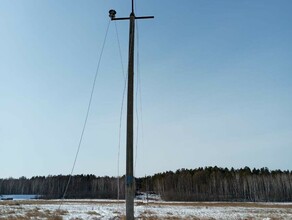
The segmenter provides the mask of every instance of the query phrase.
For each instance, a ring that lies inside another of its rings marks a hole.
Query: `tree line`
[[[248,167],[235,170],[235,169],[220,168],[216,167],[208,167],[189,170],[185,169],[178,170],[175,172],[168,172],[157,174],[152,177],[148,177],[149,181],[152,185],[152,189],[160,194],[162,198],[166,200],[187,201],[245,201],[256,202],[260,201],[265,202],[292,202],[292,172],[277,170],[271,171],[267,168],[255,169],[252,170]]]
[[[18,194],[28,194],[39,195],[43,198],[48,199],[61,199],[64,195],[66,199],[67,198],[78,199],[76,198],[114,199],[118,198],[118,192],[122,199],[125,193],[124,187],[124,178],[120,178],[112,177],[104,176],[106,177],[97,177],[94,175],[73,175],[71,179],[69,175],[60,175],[54,176],[50,175],[46,177],[44,176],[36,176],[29,179],[25,177],[21,177],[17,179],[13,178],[4,179],[0,179],[0,195],[7,194],[7,195]],[[118,182],[120,186],[118,191]],[[69,185],[68,183],[69,177],[70,180]]]
[[[252,170],[248,167],[237,169],[219,168],[215,166],[195,169],[180,169],[175,172],[171,171],[160,173],[150,176],[135,179],[137,192],[154,192],[160,195],[163,200],[170,201],[233,201],[292,202],[292,171],[287,171],[275,170],[271,171],[267,168],[255,169]],[[94,175],[75,175],[71,177],[70,185],[67,186],[69,175],[59,175],[57,176],[36,176],[29,179],[24,177],[17,178],[0,179],[0,194],[30,194],[41,195],[43,198],[54,199],[62,198],[67,187],[66,198],[70,198],[121,199],[125,198],[125,177],[97,177]]]

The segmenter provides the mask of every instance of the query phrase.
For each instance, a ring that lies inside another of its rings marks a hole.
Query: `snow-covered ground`
[[[274,220],[283,219],[292,220],[292,203],[282,203],[207,203],[180,203],[156,202],[146,203],[142,201],[136,201],[135,206],[135,215],[136,219],[217,219],[235,220],[244,219]],[[66,200],[61,203],[57,200],[32,200],[28,201],[0,201],[0,219],[51,219],[58,220],[63,219],[65,220],[90,219],[94,220],[99,219],[122,219],[125,214],[125,205],[123,201],[120,202],[111,200]]]

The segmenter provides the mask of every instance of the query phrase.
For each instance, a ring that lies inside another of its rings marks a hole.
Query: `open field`
[[[187,203],[177,202],[156,202],[146,203],[137,201],[135,207],[135,215],[136,219],[150,219],[148,220],[163,219],[171,220],[180,219],[201,219],[205,220],[222,219],[235,220],[239,219],[250,220],[278,220],[283,219],[292,220],[292,203],[235,203],[213,202],[193,202]],[[104,200],[65,200],[61,202],[57,200],[25,200],[21,201],[0,201],[0,220],[5,219],[14,220],[18,219],[20,220],[35,219],[64,220],[90,219],[94,220],[101,219],[124,219],[125,208],[124,201]]]

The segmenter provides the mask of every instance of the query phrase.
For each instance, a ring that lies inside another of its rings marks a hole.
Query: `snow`
[[[266,203],[264,204],[258,203],[253,206],[245,203],[241,205],[227,205],[224,203],[185,203],[155,202],[147,203],[137,200],[135,204],[135,215],[136,219],[165,219],[169,218],[186,219],[220,219],[225,220],[250,219],[268,220],[275,219],[292,219],[292,204],[278,204]],[[64,200],[61,205],[60,200],[35,200],[31,201],[12,201],[8,202],[2,201],[0,203],[0,219],[7,218],[16,218],[22,216],[40,216],[32,219],[48,219],[48,217],[56,214],[61,215],[63,220],[84,219],[121,219],[121,217],[125,215],[125,206],[124,201],[104,200]]]
[[[141,193],[137,193],[139,194],[135,196],[135,199],[139,200],[148,201],[146,200],[151,201],[162,201],[161,196],[154,193],[150,193],[140,192]]]

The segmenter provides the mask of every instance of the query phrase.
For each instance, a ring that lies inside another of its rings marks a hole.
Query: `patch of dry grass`
[[[151,202],[147,204],[150,205],[154,205],[159,206],[157,205],[164,206],[184,206],[203,207],[241,207],[260,208],[275,208],[292,209],[292,204],[269,203],[262,203],[242,202],[153,202],[155,203]]]
[[[228,202],[154,202],[144,203],[139,201],[134,204],[137,206],[150,206],[149,210],[145,207],[144,213],[143,211],[136,219],[143,220],[176,220],[180,219],[189,220],[212,220],[211,216],[204,218],[195,216],[179,217],[176,212],[169,211],[162,217],[158,215],[155,211],[151,210],[152,205],[156,208],[170,208],[173,206],[178,206],[192,208],[196,209],[213,208],[219,207],[223,208],[228,207],[232,207],[247,208],[248,212],[245,216],[246,220],[251,220],[269,218],[272,220],[290,219],[292,212],[292,204],[270,203],[252,203],[234,202],[236,203]],[[57,200],[32,200],[28,201],[6,201],[0,203],[0,220],[20,220],[39,219],[58,220],[62,220],[64,216],[68,214],[68,211],[62,210],[50,210],[41,208],[41,209],[36,206],[49,205],[60,205],[61,201]],[[83,205],[104,205],[124,203],[124,201],[108,201],[86,200],[64,200],[61,204],[68,205],[78,204]],[[92,211],[84,212],[92,219],[101,219],[102,215],[92,209]],[[112,220],[125,220],[123,213],[116,211],[112,211],[115,216]],[[30,204],[37,207],[35,208],[28,208]],[[80,220],[78,218],[72,219],[73,220]],[[283,217],[287,215],[287,218]]]
[[[88,211],[87,214],[90,215],[101,216],[98,212],[94,211]]]
[[[26,211],[25,217],[27,217],[27,219],[32,219],[41,218],[49,220],[62,220],[63,218],[62,216],[68,213],[67,211],[63,210],[58,210],[51,212],[53,211],[47,210],[40,210],[39,208],[35,208],[31,210]]]
[[[163,217],[156,215],[158,214],[150,210],[145,210],[145,211],[141,213],[138,217],[138,219],[143,220],[175,220],[179,220],[183,219],[188,220],[206,220],[208,219],[204,219],[191,216],[183,218],[178,216],[176,216],[172,213],[168,212],[167,214],[168,216]]]
[[[292,209],[292,204],[270,203],[236,202],[153,202],[145,203],[141,202],[137,201],[139,202],[135,202],[135,205],[140,206],[148,205],[175,206],[192,206],[197,207],[201,206],[208,207],[240,207],[263,208],[287,208]],[[124,200],[118,201],[113,201],[84,200],[63,200],[65,201],[57,200],[25,200],[21,201],[4,201],[0,203],[0,205],[7,206],[7,205],[11,206],[30,205],[43,205],[53,204],[51,205],[58,204],[66,204],[70,203],[75,204],[73,203],[82,204],[93,204],[91,205],[97,204],[95,205],[101,204],[99,205],[108,204],[124,204]]]
[[[11,216],[7,217],[0,217],[0,220],[30,220],[28,218],[21,216]]]
[[[140,220],[183,220],[181,219],[188,220],[215,220],[212,218],[201,218],[193,216],[185,217],[185,218],[174,216],[160,217],[155,215],[153,216],[147,216],[141,215],[137,218]]]

